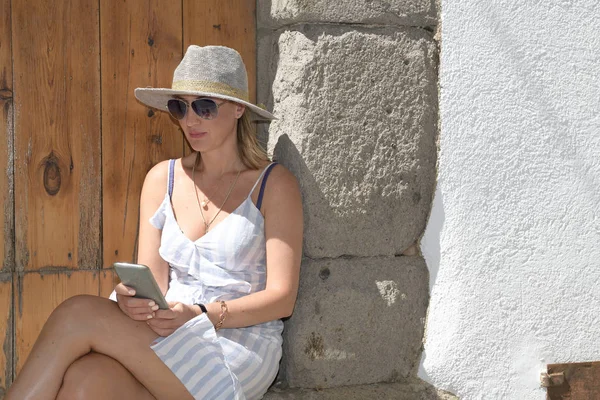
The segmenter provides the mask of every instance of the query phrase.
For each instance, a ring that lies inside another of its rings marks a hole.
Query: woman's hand
[[[135,293],[134,289],[128,287],[120,283],[115,288],[116,295],[119,308],[128,316],[132,319],[138,321],[146,321],[154,316],[155,311],[159,309],[153,300],[138,298],[134,298]]]
[[[158,310],[154,312],[154,317],[148,320],[147,323],[154,332],[163,337],[169,336],[172,333],[185,323],[198,315],[193,306],[177,302],[168,302],[170,308],[167,310]]]

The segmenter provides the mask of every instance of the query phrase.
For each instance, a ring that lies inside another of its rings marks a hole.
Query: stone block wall
[[[294,315],[286,322],[282,369],[275,389],[266,398],[354,398],[347,393],[368,393],[377,389],[386,398],[398,398],[404,387],[407,398],[437,398],[433,389],[418,386],[416,370],[420,356],[428,298],[428,273],[424,260],[414,249],[425,227],[435,185],[437,122],[437,45],[433,37],[438,18],[434,0],[350,0],[339,2],[324,0],[258,0],[258,100],[273,110],[278,119],[262,132],[271,153],[297,176],[303,193],[305,225],[304,255],[299,296]],[[348,391],[347,386],[362,385],[360,389]]]

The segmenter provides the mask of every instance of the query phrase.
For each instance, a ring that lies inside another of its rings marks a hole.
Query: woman
[[[282,319],[292,313],[297,293],[302,241],[302,215],[300,194],[296,179],[284,167],[270,163],[251,128],[249,111],[265,119],[274,119],[271,114],[248,102],[246,70],[239,54],[232,49],[218,46],[190,46],[174,74],[172,89],[136,89],[136,97],[145,104],[169,112],[178,122],[194,152],[184,158],[158,163],[146,176],[141,195],[138,262],[149,267],[169,303],[169,310],[160,310],[151,300],[134,298],[131,289],[119,283],[112,296],[117,302],[93,296],[79,296],[66,300],[51,314],[19,376],[8,391],[6,399],[103,399],[120,398],[143,399],[260,399],[276,375],[281,354]]]

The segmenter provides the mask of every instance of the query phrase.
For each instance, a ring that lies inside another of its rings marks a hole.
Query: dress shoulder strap
[[[277,165],[277,162],[273,162],[264,169],[251,191],[250,194],[252,194],[258,183],[261,179],[262,177],[262,181],[257,201],[256,206],[259,210],[260,210],[262,203],[262,201],[266,184],[268,177],[272,170],[275,165]]]
[[[169,198],[171,198],[173,190],[174,182],[174,165],[176,160],[175,159],[171,159],[169,160],[168,169],[168,174],[167,191]]]
[[[270,168],[276,164],[278,164],[276,162],[272,162],[266,167],[265,167],[257,179],[255,183],[251,189],[249,193],[249,197],[251,196],[254,191],[265,174]]]

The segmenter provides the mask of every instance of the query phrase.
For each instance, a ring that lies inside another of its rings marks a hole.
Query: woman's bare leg
[[[100,297],[83,295],[70,298],[55,309],[44,326],[21,372],[7,393],[6,400],[50,399],[55,400],[62,383],[65,373],[72,363],[92,351],[111,357],[121,364],[158,400],[169,399],[193,399],[181,382],[149,347],[157,335],[143,322],[134,321],[121,312],[116,303]]]
[[[124,367],[117,361],[107,356],[92,352],[75,361],[66,371],[62,386],[56,400],[93,400],[116,399],[155,400],[148,390]]]

